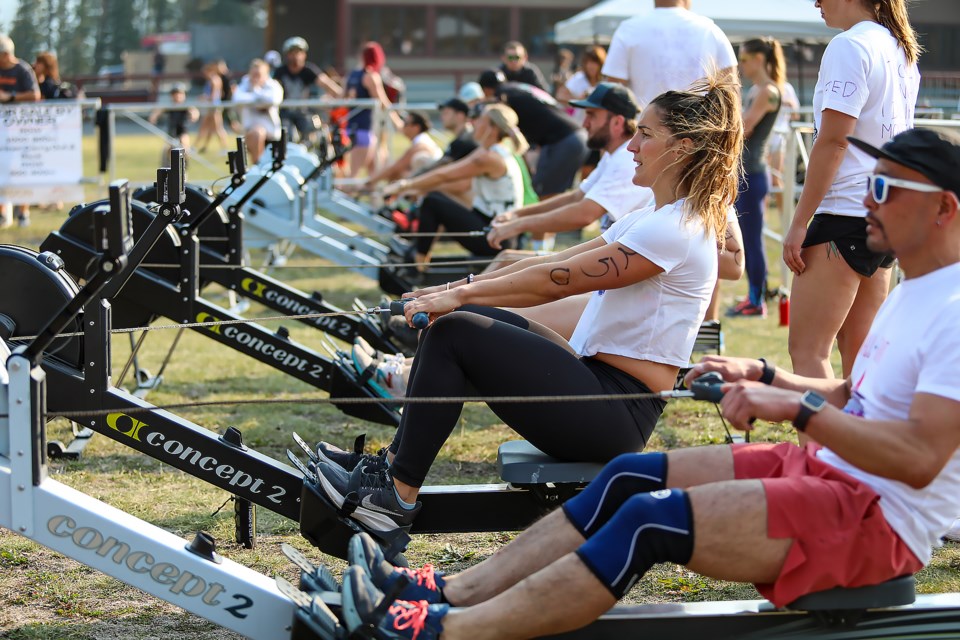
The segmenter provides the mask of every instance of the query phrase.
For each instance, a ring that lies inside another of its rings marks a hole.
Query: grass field
[[[198,639],[238,637],[4,530],[0,537],[0,637],[15,639],[108,639],[185,637]],[[288,542],[339,573],[344,563],[319,553],[300,537],[297,525],[262,509],[258,511],[258,548],[246,551],[233,544],[232,509],[219,509],[230,496],[185,474],[162,465],[102,436],[96,436],[79,462],[51,464],[53,478],[184,537],[204,528],[216,537],[223,555],[267,574],[280,574],[294,581],[297,573],[279,551],[281,542]],[[156,405],[187,401],[323,396],[320,392],[195,333],[186,332],[164,375],[164,383],[147,398]],[[322,439],[345,444],[364,431],[372,448],[388,444],[393,430],[351,419],[329,405],[244,405],[181,409],[176,412],[215,431],[238,426],[248,444],[280,460],[291,443],[289,431],[296,431],[310,442]],[[427,481],[433,485],[497,481],[495,463],[497,445],[515,435],[483,406],[470,404]],[[705,579],[676,566],[661,566],[650,572],[627,597],[630,602],[695,601],[757,597],[752,587]],[[375,303],[381,295],[375,283],[340,269],[318,268],[316,259],[297,253],[288,267],[272,274],[304,291],[320,291],[331,303],[347,307],[356,295]],[[415,537],[408,554],[413,565],[431,561],[445,571],[455,571],[477,562],[511,539],[512,533],[429,535]],[[691,402],[670,404],[649,448],[656,450],[723,442],[724,432],[712,406]],[[725,321],[726,353],[766,357],[787,366],[786,329],[778,326],[775,310],[769,318]],[[950,544],[935,553],[933,563],[918,576],[919,591],[927,593],[960,591],[960,545]],[[121,175],[136,181],[149,181],[163,145],[151,139],[130,137],[118,140]],[[61,224],[66,212],[35,212],[30,228],[0,230],[0,241],[36,249],[46,234]],[[146,340],[140,363],[155,372],[174,337],[172,332],[154,332]],[[754,440],[790,440],[794,432],[786,425],[763,425],[754,432]],[[319,334],[293,321],[285,323],[296,341],[319,349]],[[126,336],[114,336],[114,376],[118,374],[130,351]],[[724,286],[725,307],[746,290],[743,282]],[[56,420],[49,426],[49,437],[67,438],[68,424]],[[91,140],[85,146],[89,172],[92,176],[94,152]],[[205,295],[222,303],[225,292],[210,288]],[[247,315],[274,315],[256,305]]]

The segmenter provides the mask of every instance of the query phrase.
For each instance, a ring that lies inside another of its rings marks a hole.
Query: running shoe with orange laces
[[[442,589],[445,583],[442,574],[436,572],[433,565],[428,564],[419,569],[396,567],[386,560],[380,547],[369,534],[363,532],[354,535],[349,541],[347,559],[349,564],[363,567],[373,584],[383,592],[389,592],[398,581],[407,582],[407,586],[398,594],[397,599],[413,601],[423,600],[431,604],[443,602]]]
[[[416,640],[437,640],[443,631],[442,620],[450,610],[449,604],[430,604],[425,601],[396,600],[387,602],[384,593],[375,586],[361,565],[352,565],[343,573],[342,610],[348,629],[351,634],[362,628],[374,630],[377,638]]]

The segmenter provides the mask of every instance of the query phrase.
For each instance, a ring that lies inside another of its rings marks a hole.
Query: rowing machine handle
[[[721,388],[724,381],[720,374],[714,371],[706,373],[698,377],[691,383],[690,388],[693,394],[694,399],[718,403],[722,400],[724,393]]]
[[[413,328],[420,330],[425,329],[429,324],[429,317],[427,313],[423,312],[417,312],[412,319]],[[396,316],[404,315],[404,305],[413,299],[408,298],[390,302],[389,309],[391,315]]]

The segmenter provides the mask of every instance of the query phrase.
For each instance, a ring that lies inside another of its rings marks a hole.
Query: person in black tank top
[[[739,72],[754,85],[747,95],[744,116],[745,147],[743,154],[744,174],[736,204],[742,233],[749,289],[748,297],[727,311],[727,316],[749,316],[764,317],[766,313],[767,267],[763,243],[763,233],[766,196],[769,190],[768,168],[765,163],[765,149],[781,106],[781,87],[785,77],[785,62],[780,43],[771,37],[748,40],[740,47]]]

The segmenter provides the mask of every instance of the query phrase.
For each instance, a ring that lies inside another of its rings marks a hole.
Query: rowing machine
[[[123,269],[131,242],[119,217],[102,215],[103,244],[96,273],[74,299],[51,318],[29,345],[19,347],[12,356],[0,342],[0,467],[0,525],[115,578],[245,636],[260,640],[293,637],[314,640],[331,637],[315,620],[304,626],[301,613],[271,579],[216,554],[213,537],[201,532],[190,542],[49,478],[46,462],[44,400],[45,372],[37,363],[62,339],[56,337],[76,322],[81,308],[94,301],[100,289]],[[125,200],[126,183],[111,184],[111,194],[119,201]],[[319,606],[313,608],[313,616],[318,616]]]

